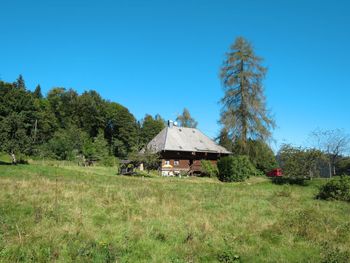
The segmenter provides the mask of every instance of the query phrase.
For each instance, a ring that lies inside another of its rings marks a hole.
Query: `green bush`
[[[107,156],[103,158],[100,162],[103,166],[110,167],[117,167],[116,171],[117,170],[119,170],[119,159],[113,156]]]
[[[201,174],[204,176],[212,177],[216,177],[218,174],[218,169],[216,165],[214,164],[209,160],[202,160],[201,163],[202,171],[201,169]]]
[[[232,156],[224,157],[219,160],[217,165],[219,173],[218,174],[218,178],[220,181],[227,182],[234,182],[243,181],[251,176],[256,174],[257,173],[256,169],[250,161],[248,157],[243,155],[239,156]]]
[[[277,157],[279,161],[281,167],[283,171],[283,178],[273,178],[273,182],[279,184],[284,184],[284,183],[305,185],[308,180],[314,177],[318,177],[320,172],[318,167],[318,163],[324,158],[323,154],[319,151],[314,149],[304,149],[300,147],[296,147],[289,145],[283,145],[279,151]]]
[[[346,201],[350,202],[350,177],[348,176],[342,176],[339,178],[334,178],[327,182],[325,185],[321,186],[320,190],[317,196],[318,199],[331,200],[339,200]]]

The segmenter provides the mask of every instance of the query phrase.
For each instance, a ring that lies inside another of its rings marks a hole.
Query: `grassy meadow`
[[[221,183],[215,179],[205,178],[164,178],[156,176],[132,177],[118,176],[115,168],[97,167],[82,167],[56,162],[45,162],[37,161],[27,165],[0,165],[0,262],[217,262],[348,262],[350,250],[350,204],[345,202],[315,200],[314,197],[323,181],[315,180],[308,186],[273,185],[267,178],[252,178],[243,183]]]

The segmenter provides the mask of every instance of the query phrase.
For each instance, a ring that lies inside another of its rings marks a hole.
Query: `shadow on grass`
[[[0,160],[0,165],[12,165],[12,163],[1,161]]]
[[[270,178],[271,182],[278,185],[283,185],[287,184],[292,185],[296,185],[305,186],[309,185],[310,179],[308,178],[300,178],[282,177],[274,177]]]
[[[153,178],[155,177],[150,174],[144,173],[131,172],[133,173],[129,173],[119,174],[121,176],[133,177],[146,178]]]
[[[24,160],[20,159],[22,160],[16,161],[18,162],[14,164],[10,162],[8,162],[0,161],[0,165],[12,165],[23,164],[27,165],[30,163],[26,160]]]

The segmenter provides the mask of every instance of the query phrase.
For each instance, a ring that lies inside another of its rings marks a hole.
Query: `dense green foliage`
[[[142,121],[141,134],[142,141],[141,142],[143,146],[145,145],[153,139],[161,130],[165,128],[165,120],[160,117],[162,116],[158,115],[157,115],[153,118],[152,116],[147,114]]]
[[[336,163],[336,173],[341,175],[343,174],[350,175],[350,157],[343,157],[341,158]]]
[[[213,164],[212,161],[208,160],[202,160],[201,163],[201,175],[203,176],[212,177],[216,177],[218,174],[218,170],[217,165]]]
[[[26,91],[22,77],[20,77],[17,83],[11,84],[5,83],[0,81],[0,150],[9,153],[14,153],[19,151],[23,153],[30,154],[33,152],[34,140],[35,137],[34,130],[35,121],[38,117],[40,111],[36,104],[34,99],[30,93]]]
[[[39,84],[33,92],[27,90],[23,77],[19,76],[15,83],[6,83],[0,80],[0,150],[10,154],[22,154],[67,160],[72,160],[82,156],[87,159],[102,160],[112,156],[123,158],[127,157],[129,153],[139,150],[164,127],[164,121],[158,114],[154,119],[148,114],[140,125],[128,109],[118,103],[106,101],[95,91],[87,91],[79,95],[75,90],[58,87],[51,89],[44,98]]]
[[[142,163],[144,165],[144,169],[146,169],[148,173],[152,170],[158,170],[160,166],[161,162],[159,153],[155,153],[151,148],[145,147],[139,152],[135,152],[131,153],[128,157],[128,159],[132,161],[132,165],[137,166],[138,166]]]
[[[299,147],[294,147],[290,145],[283,145],[278,153],[278,158],[279,162],[284,174],[283,179],[288,179],[289,182],[304,183],[304,180],[319,176],[319,172],[317,164],[324,158],[323,154],[319,151],[314,149],[303,149]]]
[[[267,143],[262,140],[258,140],[248,139],[246,144],[244,152],[241,140],[236,140],[232,145],[231,150],[233,154],[238,155],[243,155],[247,151],[247,155],[254,166],[263,173],[265,174],[273,169],[278,167],[277,161],[274,153]]]
[[[350,202],[350,177],[348,176],[342,176],[339,178],[335,177],[333,178],[325,184],[320,187],[320,190],[317,196],[317,198],[321,199],[330,200],[337,200],[346,201]]]
[[[242,37],[238,37],[230,48],[223,63],[220,76],[224,87],[224,96],[221,101],[223,106],[220,121],[232,141],[237,139],[241,140],[242,154],[248,154],[247,143],[248,138],[265,140],[272,135],[270,129],[274,127],[274,121],[269,115],[265,103],[264,90],[262,82],[265,76],[267,69],[261,65],[262,59],[255,55],[252,45]]]
[[[345,202],[327,202],[313,198],[323,180],[314,180],[306,187],[291,185],[278,186],[263,178],[252,177],[244,183],[223,184],[212,178],[194,178],[133,177],[117,176],[115,168],[101,167],[86,167],[68,166],[56,161],[45,162],[40,161],[27,165],[8,166],[0,164],[0,262],[182,262],[349,262],[350,244],[349,220],[350,206]]]
[[[218,162],[217,165],[219,173],[218,174],[218,178],[220,181],[227,182],[236,182],[243,181],[252,176],[257,174],[256,168],[254,166],[250,161],[248,157],[243,155],[239,155],[237,156],[229,156],[221,158]]]
[[[253,140],[249,139],[248,142],[248,155],[250,159],[250,160],[255,167],[265,174],[273,169],[278,167],[274,152],[272,150],[269,146],[268,144],[261,140]]]

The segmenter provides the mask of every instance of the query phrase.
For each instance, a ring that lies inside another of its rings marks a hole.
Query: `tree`
[[[37,110],[33,98],[30,93],[23,88],[18,88],[12,84],[7,83],[0,81],[0,151],[4,151],[11,155],[14,163],[16,162],[16,154],[18,153],[31,154],[33,143],[33,138],[32,133],[35,122],[37,118]]]
[[[49,102],[51,110],[56,118],[60,128],[64,128],[73,125],[79,126],[79,113],[81,113],[78,103],[78,98],[79,96],[77,92],[72,89],[67,90],[64,88],[53,88],[48,92],[47,99]]]
[[[159,153],[154,152],[153,150],[146,147],[144,153],[143,151],[142,157],[143,163],[148,173],[151,171],[149,170],[155,170],[159,168],[161,162]]]
[[[100,129],[104,129],[106,125],[106,103],[96,91],[89,91],[84,93],[78,97],[77,102],[79,111],[77,113],[78,122],[80,127],[92,137],[96,137]]]
[[[56,131],[52,139],[48,140],[50,141],[44,145],[41,152],[44,156],[47,156],[62,160],[74,160],[79,155],[83,153],[86,148],[89,139],[88,135],[77,127],[72,125],[64,129],[60,129]]]
[[[41,89],[41,86],[39,85],[37,85],[33,93],[33,96],[38,99],[42,99],[43,97]]]
[[[102,161],[108,157],[108,144],[104,137],[104,134],[102,130],[100,130],[95,138],[87,140],[84,145],[83,148],[83,153],[85,157],[89,160]]]
[[[261,140],[255,140],[249,139],[248,142],[248,155],[250,160],[255,167],[265,174],[273,169],[278,167],[274,152],[272,150],[269,146],[268,144]]]
[[[198,124],[198,122],[193,118],[192,117],[188,109],[186,108],[185,107],[182,114],[177,116],[176,120],[179,124],[181,127],[196,128]]]
[[[219,137],[217,139],[220,145],[224,147],[228,150],[231,151],[233,150],[233,141],[230,139],[228,130],[224,127],[223,127],[220,132]]]
[[[226,58],[221,69],[220,76],[224,89],[224,96],[221,100],[222,106],[223,104],[220,121],[227,130],[232,140],[239,139],[242,143],[242,154],[247,153],[247,138],[260,139],[264,140],[271,136],[270,129],[274,127],[274,121],[270,116],[265,104],[264,90],[262,81],[265,76],[267,69],[261,65],[262,59],[256,56],[250,43],[241,37],[238,37],[230,48],[230,51],[226,54]]]
[[[243,181],[252,176],[257,174],[257,172],[253,164],[252,164],[247,156],[237,155],[239,156],[227,156],[220,159],[217,164],[218,169],[219,173],[218,174],[218,178],[220,181],[227,182],[236,182]]]
[[[13,84],[14,87],[25,90],[26,89],[25,82],[22,75],[20,74],[16,81]]]
[[[290,145],[286,144],[281,147],[278,153],[277,157],[284,174],[284,178],[288,179],[288,182],[295,183],[304,183],[304,179],[310,179],[318,176],[319,172],[317,164],[323,157],[322,152],[316,149],[304,149],[300,147],[294,147]]]
[[[336,166],[336,170],[338,174],[343,175],[350,175],[350,157],[341,157],[339,161],[337,161]]]
[[[149,174],[150,170],[154,170],[158,169],[161,163],[160,156],[160,154],[156,152],[151,148],[146,147],[139,151],[135,151],[130,153],[128,157],[128,159],[132,162],[134,166],[138,166],[142,163]]]
[[[107,118],[106,122],[107,124],[105,129],[106,137],[110,146],[110,153],[118,157],[127,157],[128,154],[134,151],[138,150],[138,128],[136,120],[134,116],[130,113],[128,109],[117,103],[107,103]]]
[[[146,114],[146,115],[142,121],[141,124],[140,134],[140,138],[142,146],[143,146],[152,140],[160,131],[164,129],[165,125],[165,123],[164,119],[162,119],[160,115],[156,115],[154,119],[151,115]]]
[[[333,130],[316,130],[312,132],[311,136],[314,141],[315,146],[322,151],[328,156],[329,162],[329,172],[330,178],[332,175],[336,175],[336,168],[335,170],[337,160],[346,152],[350,149],[350,139],[349,135],[344,132],[345,131],[338,129]]]

